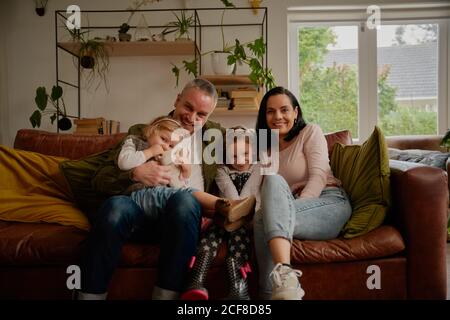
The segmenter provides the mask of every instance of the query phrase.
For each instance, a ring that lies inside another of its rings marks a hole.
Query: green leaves
[[[234,50],[228,55],[227,60],[228,65],[232,65],[236,63],[244,63],[248,65],[250,69],[250,73],[249,77],[252,82],[260,86],[264,86],[268,89],[275,87],[275,80],[272,73],[271,69],[264,68],[260,61],[263,57],[265,53],[265,44],[262,38],[259,38],[245,45],[241,44],[239,40],[235,38],[235,43]],[[246,52],[245,48],[248,48],[250,50],[250,54]]]
[[[174,74],[176,78],[176,87],[178,87],[179,82],[180,70],[176,65],[172,63],[172,67],[173,66],[171,70]]]
[[[57,117],[57,114],[55,113],[50,117],[51,123],[52,124],[53,124]]]
[[[197,66],[197,60],[195,59],[191,61],[189,61],[183,60],[184,69],[189,73],[195,76],[196,77],[198,73]]]
[[[38,127],[40,127],[41,123],[41,112],[39,110],[35,110],[32,115],[31,115],[29,119],[33,128]]]
[[[450,128],[446,133],[442,139],[440,143],[440,145],[447,148],[447,149],[450,148]]]
[[[261,58],[264,56],[265,52],[265,44],[263,40],[263,38],[257,38],[253,43],[249,43],[247,46],[256,57]]]
[[[220,0],[224,5],[226,7],[235,7],[235,5],[229,1],[227,0]]]
[[[37,108],[32,114],[29,119],[31,124],[33,128],[40,127],[43,114],[52,114],[50,118],[52,125],[59,115],[66,117],[66,111],[64,101],[62,97],[63,93],[62,87],[56,85],[52,87],[51,95],[49,96],[47,92],[45,87],[37,87],[36,92],[35,101]],[[49,110],[48,106],[48,102],[50,102],[50,107],[54,110]],[[63,110],[58,106],[60,102],[62,104]]]
[[[188,74],[192,74],[195,78],[198,74],[198,61],[199,60],[195,59],[191,61],[182,60],[184,61],[182,61],[184,68],[184,69]],[[172,63],[172,67],[173,66],[171,70],[174,75],[175,75],[176,79],[176,87],[178,86],[179,82],[180,71],[181,71],[179,67]]]
[[[48,99],[48,95],[47,95],[45,87],[39,87],[36,89],[36,93],[35,102],[38,108],[43,111],[46,108]]]
[[[59,86],[53,86],[51,96],[51,98],[54,102],[55,101],[62,97],[63,91],[63,89]],[[45,92],[45,87],[44,90]]]

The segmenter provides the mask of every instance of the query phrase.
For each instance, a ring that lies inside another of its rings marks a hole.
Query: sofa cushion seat
[[[83,244],[88,233],[73,227],[57,225],[58,224],[6,222],[0,221],[0,264],[4,265],[23,266],[68,266],[72,264],[79,264],[81,255],[83,250]],[[140,243],[128,243],[123,246],[121,261],[118,263],[122,266],[132,266],[151,267],[156,266],[159,253],[159,247],[155,245]]]
[[[82,243],[86,236],[87,232],[74,227],[47,223],[29,223],[0,221],[0,265],[26,266],[28,267],[32,265],[38,266],[61,265],[65,265],[76,264],[79,260],[82,248]]]
[[[394,227],[388,225],[384,225],[361,236],[349,239],[340,238],[326,241],[308,241],[294,240],[291,255],[291,263],[295,265],[302,264],[331,263],[329,262],[344,262],[371,259],[392,256],[399,253],[405,249],[405,245],[401,235]]]

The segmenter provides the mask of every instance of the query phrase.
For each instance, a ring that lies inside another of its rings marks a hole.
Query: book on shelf
[[[97,117],[99,118],[86,118],[76,119],[74,120],[74,124],[78,126],[95,126],[100,127],[105,118],[101,117]]]
[[[219,97],[216,105],[216,108],[228,108],[230,104],[230,99],[228,99],[225,97]]]
[[[260,101],[259,100],[257,97],[248,97],[243,98],[233,98],[232,101],[233,108],[237,108],[242,109],[242,108],[249,109],[247,108],[254,109],[258,109]]]
[[[252,98],[259,97],[260,93],[254,89],[240,89],[236,90],[232,90],[230,93],[230,98]]]
[[[74,134],[87,135],[94,135],[98,134],[103,135],[108,135],[118,133],[120,132],[120,122],[113,120],[107,120],[102,117],[97,118],[91,118],[75,119],[74,122],[76,126]]]
[[[75,129],[74,134],[86,135],[90,135],[101,134],[102,128],[102,123],[105,119],[102,117],[98,117],[100,118],[88,118],[76,119],[74,120],[74,124],[76,125]]]
[[[106,135],[110,135],[115,134],[120,132],[120,123],[119,121],[111,120],[105,120],[102,124],[103,134]]]

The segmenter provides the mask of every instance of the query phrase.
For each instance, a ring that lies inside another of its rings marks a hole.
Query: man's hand
[[[149,161],[137,167],[133,171],[132,176],[134,181],[142,183],[147,186],[166,185],[170,183],[170,176],[169,172],[170,170],[168,166],[164,166],[160,165],[155,161]]]

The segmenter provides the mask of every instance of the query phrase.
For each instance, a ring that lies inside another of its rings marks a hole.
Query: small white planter
[[[227,62],[227,58],[229,54],[225,52],[215,52],[211,54],[212,67],[213,71],[216,75],[228,75],[232,74],[234,66],[235,65],[228,65]]]

